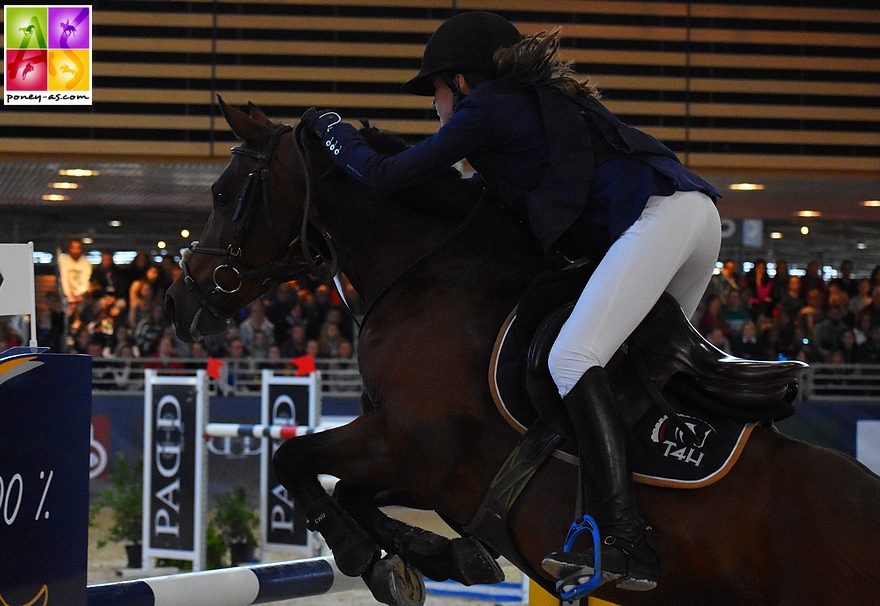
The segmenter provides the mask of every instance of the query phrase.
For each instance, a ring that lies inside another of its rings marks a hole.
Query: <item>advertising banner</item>
[[[0,355],[0,604],[62,604],[66,606],[85,606],[88,562],[89,480],[91,393],[91,360],[90,356],[41,353],[29,348],[16,348]]]

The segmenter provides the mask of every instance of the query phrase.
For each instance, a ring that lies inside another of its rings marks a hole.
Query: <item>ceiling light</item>
[[[748,183],[734,183],[729,186],[729,189],[735,191],[760,191],[764,189],[764,184]]]
[[[46,194],[42,196],[42,200],[49,201],[61,201],[68,200],[70,196],[59,194]]]
[[[858,244],[857,242],[856,248],[859,250],[864,250],[868,247],[867,246],[864,242],[859,242]]]
[[[880,207],[880,200],[866,200],[861,203],[862,206],[869,207]]]
[[[784,235],[780,232],[771,232],[770,234],[770,238],[776,240],[782,239]]]
[[[117,220],[112,220],[107,222],[108,226],[116,228],[121,227],[122,223],[121,221]]]
[[[807,218],[811,218],[820,217],[821,215],[820,211],[810,210],[804,210],[796,212],[798,217]]]
[[[66,182],[57,182],[53,183],[49,183],[49,187],[56,189],[60,189],[71,190],[76,189],[80,186],[76,183]]]
[[[182,229],[180,232],[180,236],[183,238],[187,238],[191,235],[190,234],[189,230],[185,229]]]
[[[157,243],[157,247],[161,249],[167,248],[166,247],[166,242],[164,241],[160,241]]]
[[[90,245],[94,243],[94,242],[93,238],[89,237],[83,237],[82,240],[83,244]],[[98,260],[97,258],[98,262],[100,258],[100,255],[98,255]]]
[[[809,227],[807,226],[802,226],[800,229],[800,233],[803,235],[808,235],[810,231]]]
[[[58,171],[60,176],[84,177],[93,176],[97,176],[100,174],[97,170],[81,169],[62,169]]]

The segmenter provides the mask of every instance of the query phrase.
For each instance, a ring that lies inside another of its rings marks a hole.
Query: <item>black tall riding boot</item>
[[[591,367],[581,378],[575,386],[563,399],[573,424],[583,466],[589,470],[600,492],[602,515],[599,530],[602,541],[601,554],[602,582],[616,581],[616,586],[622,589],[644,591],[655,588],[659,569],[659,557],[646,541],[646,527],[637,510],[633,483],[626,457],[623,419],[617,407],[605,369],[601,367]],[[587,552],[555,552],[543,559],[542,566],[547,572],[565,581],[566,588],[581,585],[593,575],[593,555],[591,547]]]

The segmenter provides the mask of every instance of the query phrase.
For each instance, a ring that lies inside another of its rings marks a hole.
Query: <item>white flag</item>
[[[33,243],[25,244],[0,244],[0,316],[4,315],[35,314],[35,293]]]

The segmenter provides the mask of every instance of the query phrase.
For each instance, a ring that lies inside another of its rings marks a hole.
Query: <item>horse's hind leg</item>
[[[339,503],[362,527],[366,529],[384,550],[396,554],[427,577],[436,581],[455,580],[465,585],[498,583],[504,579],[504,574],[497,562],[481,542],[471,537],[453,539],[410,525],[386,515],[377,507],[376,491],[339,481],[333,494]],[[401,504],[400,500],[392,499],[383,504]]]

